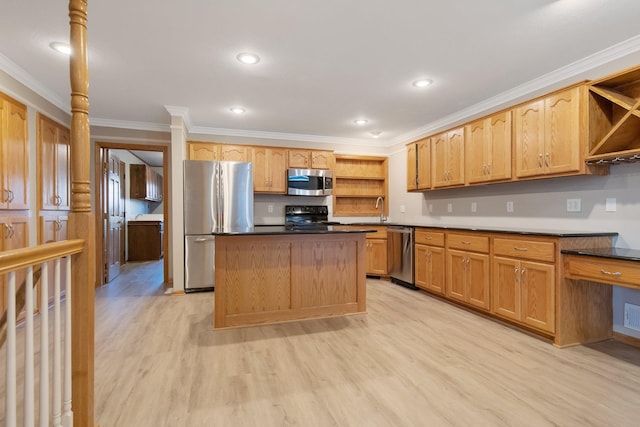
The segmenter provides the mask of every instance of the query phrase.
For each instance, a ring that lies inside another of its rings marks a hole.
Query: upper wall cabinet
[[[589,151],[587,160],[592,163],[616,164],[625,161],[634,161],[640,159],[640,67],[636,67],[591,83],[589,87]]]
[[[193,142],[188,142],[188,151],[189,155],[188,159],[193,160],[208,160],[212,161],[219,160],[220,152],[218,144],[209,143]]]
[[[407,145],[407,191],[424,190],[431,188],[431,138],[425,138]]]
[[[162,202],[163,198],[163,176],[156,172],[149,166],[145,164],[129,164],[130,172],[130,197],[133,199],[140,199],[157,202]]]
[[[273,148],[261,146],[251,147],[251,161],[253,165],[253,184],[254,192],[261,193],[267,193],[282,194],[286,193],[286,150],[282,148]]]
[[[27,110],[25,106],[0,92],[0,209],[28,210],[28,144],[27,121]]]
[[[288,167],[292,168],[315,169],[332,169],[333,160],[333,154],[329,151],[306,150],[294,149],[288,149]]]
[[[514,134],[516,157],[516,177],[525,177],[549,174],[556,174],[579,171],[581,167],[581,144],[583,140],[581,131],[580,96],[581,87],[575,87],[523,105],[514,109]]]
[[[467,183],[481,183],[485,182],[511,179],[511,165],[512,161],[511,154],[511,111],[506,111],[474,122],[465,126],[465,157],[466,161],[465,172]]]
[[[431,139],[432,151],[432,169],[433,171],[432,180],[434,188],[443,187],[458,186],[464,184],[464,128],[461,127],[435,136]]]
[[[39,209],[48,210],[70,210],[70,134],[69,129],[38,113],[37,124],[37,147],[39,198]]]

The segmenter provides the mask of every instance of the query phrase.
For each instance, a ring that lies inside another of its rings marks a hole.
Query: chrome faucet
[[[387,218],[384,214],[384,201],[383,197],[379,196],[376,200],[375,208],[378,209],[378,208],[381,202],[380,222],[381,223],[382,223],[387,220]]]

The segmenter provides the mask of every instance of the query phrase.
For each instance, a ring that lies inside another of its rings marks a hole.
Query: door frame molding
[[[104,276],[104,266],[103,253],[104,231],[102,225],[104,219],[102,209],[104,195],[101,182],[102,178],[101,153],[103,149],[137,150],[162,152],[163,156],[163,209],[164,225],[163,244],[165,249],[163,260],[163,267],[164,285],[165,289],[171,286],[172,282],[169,273],[170,257],[174,254],[169,250],[168,239],[172,229],[169,219],[168,176],[168,168],[169,146],[157,144],[139,144],[99,141],[95,141],[94,172],[95,195],[94,202],[94,209],[96,221],[96,280],[95,287],[103,286]]]

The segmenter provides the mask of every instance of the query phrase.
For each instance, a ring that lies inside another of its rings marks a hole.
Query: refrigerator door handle
[[[196,238],[195,241],[196,242],[200,243],[215,240],[215,238],[213,235],[212,237],[208,237]]]

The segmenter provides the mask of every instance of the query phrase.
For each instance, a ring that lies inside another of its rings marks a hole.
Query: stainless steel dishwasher
[[[413,289],[418,289],[414,284],[414,231],[413,227],[397,226],[387,226],[387,233],[388,254],[389,268],[389,273],[392,282]]]

